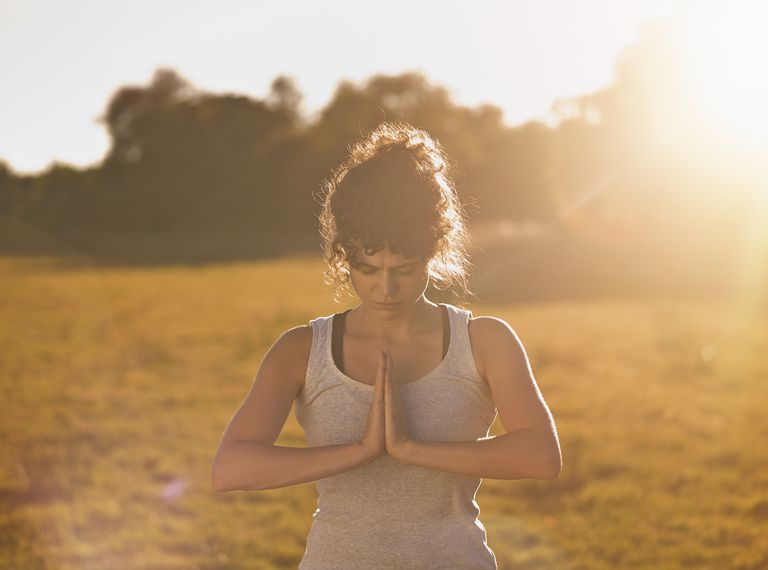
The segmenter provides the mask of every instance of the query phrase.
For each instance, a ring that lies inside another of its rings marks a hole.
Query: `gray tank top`
[[[408,464],[384,455],[366,465],[316,481],[318,500],[299,570],[410,569],[494,570],[498,568],[495,555],[488,545],[485,527],[479,519],[480,508],[474,497],[483,479]],[[468,332],[469,311],[445,303],[449,315],[450,339],[447,353],[441,362],[425,375],[400,387],[412,437],[419,441],[469,441],[487,437],[497,413],[489,387],[479,375],[474,362]],[[304,384],[295,402],[296,416],[310,447],[361,441],[367,416],[375,387],[350,378],[337,367],[332,356],[333,314],[312,319],[313,340]]]

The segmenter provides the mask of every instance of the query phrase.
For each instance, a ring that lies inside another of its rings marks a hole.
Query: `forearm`
[[[212,469],[212,480],[214,488],[220,492],[234,490],[265,490],[299,484],[338,474],[363,465],[372,460],[368,452],[357,442],[343,444],[301,448],[276,446],[254,441],[242,441],[229,444],[218,453]]]
[[[527,478],[548,479],[555,478],[559,472],[559,447],[557,462],[554,458],[551,436],[528,429],[515,431],[489,438],[473,441],[435,441],[423,442],[410,440],[404,447],[399,458],[403,461],[428,468],[470,476],[495,479],[523,479]]]

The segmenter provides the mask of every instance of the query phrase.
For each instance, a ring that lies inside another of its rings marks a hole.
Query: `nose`
[[[382,271],[382,279],[380,285],[383,293],[386,299],[390,299],[396,295],[398,288],[397,280],[395,276],[386,271]]]

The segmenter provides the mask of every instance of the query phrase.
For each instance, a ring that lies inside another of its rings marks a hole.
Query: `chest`
[[[452,334],[444,351],[440,336],[430,335],[390,347],[393,355],[395,380],[401,387],[400,393],[405,407],[411,433],[416,439],[466,441],[484,436],[494,419],[495,407],[490,389],[483,378],[477,378],[475,371],[480,372],[474,347],[465,335]],[[366,421],[373,399],[378,363],[375,359],[379,346],[355,335],[344,337],[342,367],[337,367],[331,355],[330,338],[333,332],[326,327],[324,350],[319,351],[307,377],[305,386],[297,402],[297,418],[304,429],[309,445],[324,445],[359,441],[364,434]]]
[[[335,322],[331,342],[332,363],[341,373],[358,382],[373,386],[381,364],[379,354],[380,350],[389,350],[392,356],[391,377],[397,384],[402,385],[417,381],[429,375],[438,369],[448,357],[449,350],[454,354],[464,347],[454,346],[467,338],[469,341],[469,352],[477,370],[484,380],[479,343],[472,339],[471,319],[465,326],[467,331],[453,331],[451,327],[457,326],[456,322],[451,323],[447,316],[443,322],[442,332],[437,330],[430,333],[416,335],[406,342],[384,342],[380,340],[345,332],[344,318]]]
[[[406,343],[382,343],[346,335],[341,347],[337,347],[336,354],[342,356],[333,363],[347,376],[361,383],[374,385],[380,364],[378,356],[379,350],[389,350],[392,356],[392,366],[389,377],[398,384],[408,384],[425,376],[439,365],[447,353],[447,345],[444,350],[442,340],[432,335],[428,337],[415,338]]]
[[[394,345],[385,347],[391,350],[394,362],[393,375],[396,382],[403,384],[415,381],[426,375],[440,364],[442,360],[446,358],[448,348],[432,340],[419,343],[398,346]],[[347,341],[348,346],[344,349],[342,365],[339,369],[348,376],[360,382],[374,385],[379,363],[373,359],[365,356],[375,353],[379,345],[375,345],[361,341]],[[472,359],[479,374],[486,384],[484,367],[480,352],[479,342],[471,342],[470,350]]]
[[[468,379],[452,372],[450,368],[444,368],[439,372],[400,387],[401,404],[411,437],[420,441],[469,441],[485,436],[494,419],[495,409],[492,396],[483,383]],[[297,418],[304,430],[308,444],[312,446],[340,444],[358,441],[364,436],[367,419],[374,397],[374,388],[331,374],[327,376],[319,375],[312,380],[320,387],[297,402]]]

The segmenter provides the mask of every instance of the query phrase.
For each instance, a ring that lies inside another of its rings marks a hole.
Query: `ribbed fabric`
[[[479,518],[480,508],[474,497],[483,479],[426,468],[398,461],[386,454],[364,466],[316,481],[318,500],[299,570],[418,569],[497,570],[496,557],[487,544],[486,530]],[[399,386],[407,413],[411,436],[418,441],[473,441],[487,436],[497,414],[490,389],[478,374],[473,358],[468,333],[470,311],[446,304],[449,311],[450,341],[447,354],[435,368],[420,378]],[[374,387],[355,380],[341,372],[333,361],[331,348],[333,315],[312,319],[313,341],[304,385],[296,400],[296,418],[303,428],[309,446],[320,446],[361,441],[367,416],[373,397]]]

